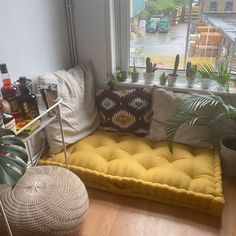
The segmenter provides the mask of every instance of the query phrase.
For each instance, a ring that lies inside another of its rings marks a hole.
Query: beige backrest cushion
[[[79,65],[67,71],[64,70],[51,73],[47,73],[41,76],[38,81],[39,85],[42,84],[52,83],[57,84],[58,90],[58,95],[62,100],[60,107],[63,129],[65,137],[65,141],[66,145],[75,143],[76,142],[90,134],[98,128],[100,122],[99,117],[95,102],[95,80],[93,76],[91,67],[87,66]],[[52,122],[46,127],[47,135],[48,140],[51,154],[57,153],[62,150],[61,134],[58,118]]]
[[[190,97],[190,94],[184,93],[178,93],[158,88],[154,88],[153,92],[152,107],[153,113],[148,138],[154,141],[166,140],[167,136],[165,130],[167,124],[169,120],[173,118],[176,110],[182,100]],[[211,147],[211,143],[209,141],[211,137],[210,128],[207,126],[199,126],[191,127],[186,125],[186,126],[180,129],[177,133],[174,140],[176,142],[185,144],[196,147]]]

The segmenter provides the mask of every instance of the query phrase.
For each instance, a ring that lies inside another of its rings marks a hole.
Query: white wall
[[[102,86],[106,77],[107,70],[106,65],[107,60],[106,55],[106,25],[107,25],[105,13],[105,4],[106,0],[74,0],[74,17],[76,33],[77,45],[79,62],[82,63],[92,60],[96,74],[97,83]]]
[[[13,80],[17,80],[19,76],[24,75],[32,79],[34,79],[42,73],[70,67],[70,59],[68,41],[68,34],[66,24],[66,17],[64,5],[64,0],[0,0],[0,63],[6,63],[11,77]]]

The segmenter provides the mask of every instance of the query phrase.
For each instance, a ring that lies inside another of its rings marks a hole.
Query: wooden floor
[[[224,192],[226,200],[226,204],[222,218],[218,218],[205,214],[200,213],[195,211],[140,199],[124,197],[105,192],[92,189],[88,189],[88,191],[90,202],[90,206],[87,218],[80,235],[83,236],[213,236],[217,235],[228,236],[236,236],[236,178],[224,179]]]

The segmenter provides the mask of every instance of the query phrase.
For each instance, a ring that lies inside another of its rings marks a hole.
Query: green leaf
[[[10,156],[13,157],[17,157],[21,159],[26,163],[28,162],[28,155],[26,151],[26,150],[21,147],[10,145],[12,146],[6,145],[2,146],[0,146],[0,157],[8,158],[6,157]],[[4,155],[4,153],[7,153],[7,155]]]
[[[13,187],[15,186],[18,181],[24,174],[26,170],[27,166],[25,162],[20,159],[16,158],[9,157],[5,158],[6,157],[0,157],[0,184],[7,184]]]
[[[19,139],[15,137],[9,136],[5,136],[1,138],[0,141],[0,151],[1,149],[1,145],[15,145],[19,146],[23,148],[25,148],[25,146],[24,142]]]
[[[15,133],[12,131],[8,129],[2,128],[0,128],[0,137],[7,136],[8,135],[15,136]]]
[[[13,132],[7,129],[1,128],[0,129],[0,184],[6,184],[10,185],[14,187],[15,185],[25,172],[26,170],[28,159],[28,155],[26,151],[24,143],[19,139],[17,138]]]

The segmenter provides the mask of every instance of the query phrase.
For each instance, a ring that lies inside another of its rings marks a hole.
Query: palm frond
[[[168,124],[165,129],[167,136],[167,144],[171,153],[173,153],[173,146],[174,138],[179,129],[181,129],[184,125],[188,125],[193,126],[198,122],[199,118],[196,114],[192,113],[186,113],[186,114],[175,119],[170,120],[168,123]]]
[[[181,113],[195,113],[207,106],[215,107],[220,104],[222,106],[226,105],[225,104],[223,100],[220,97],[213,94],[209,94],[211,95],[193,95],[189,98],[183,101],[177,109],[176,113],[178,114]]]
[[[217,82],[218,85],[220,85],[222,90],[224,89],[224,90],[228,91],[229,89],[229,84],[230,76],[229,69],[229,65],[227,61],[221,61],[220,64],[219,68],[217,71],[212,65],[208,64],[198,65],[197,76],[200,78],[209,78],[209,79],[214,81]]]
[[[174,138],[178,130],[182,128],[185,125],[193,126],[197,126],[208,125],[224,119],[225,118],[233,119],[236,123],[236,108],[230,105],[225,103],[223,99],[219,96],[210,93],[209,95],[193,95],[189,98],[185,99],[179,106],[176,111],[175,115],[172,120],[170,120],[165,130],[167,135],[167,140],[168,146],[170,151],[173,152],[173,146]],[[209,107],[217,108],[213,112],[209,112]]]

